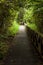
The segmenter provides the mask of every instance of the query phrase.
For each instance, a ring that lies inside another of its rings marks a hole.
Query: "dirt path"
[[[7,56],[3,62],[3,65],[43,65],[39,58],[38,57],[37,53],[35,52],[34,48],[30,42],[27,35],[26,30],[24,26],[20,26],[18,34],[14,37],[13,42],[10,49],[9,48],[9,52]]]

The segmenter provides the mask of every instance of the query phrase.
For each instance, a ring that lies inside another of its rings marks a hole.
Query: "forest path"
[[[21,25],[19,29],[19,31],[17,35],[16,34],[13,40],[13,44],[12,42],[11,47],[9,50],[9,52],[6,58],[3,62],[3,65],[43,65],[38,57],[38,56],[33,46],[30,42],[29,37],[27,35],[25,26],[23,26]]]

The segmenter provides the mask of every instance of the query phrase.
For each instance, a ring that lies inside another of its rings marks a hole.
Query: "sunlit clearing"
[[[20,31],[24,31],[25,30],[25,26],[24,25],[20,25],[19,29]]]

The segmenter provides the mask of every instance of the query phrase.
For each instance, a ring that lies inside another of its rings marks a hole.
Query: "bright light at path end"
[[[20,25],[19,29],[20,31],[24,31],[25,30],[25,26],[24,25]]]

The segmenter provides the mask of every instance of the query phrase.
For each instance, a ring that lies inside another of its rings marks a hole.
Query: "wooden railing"
[[[31,43],[32,43],[38,52],[41,58],[43,59],[43,37],[33,30],[26,26],[27,33],[30,38]]]

